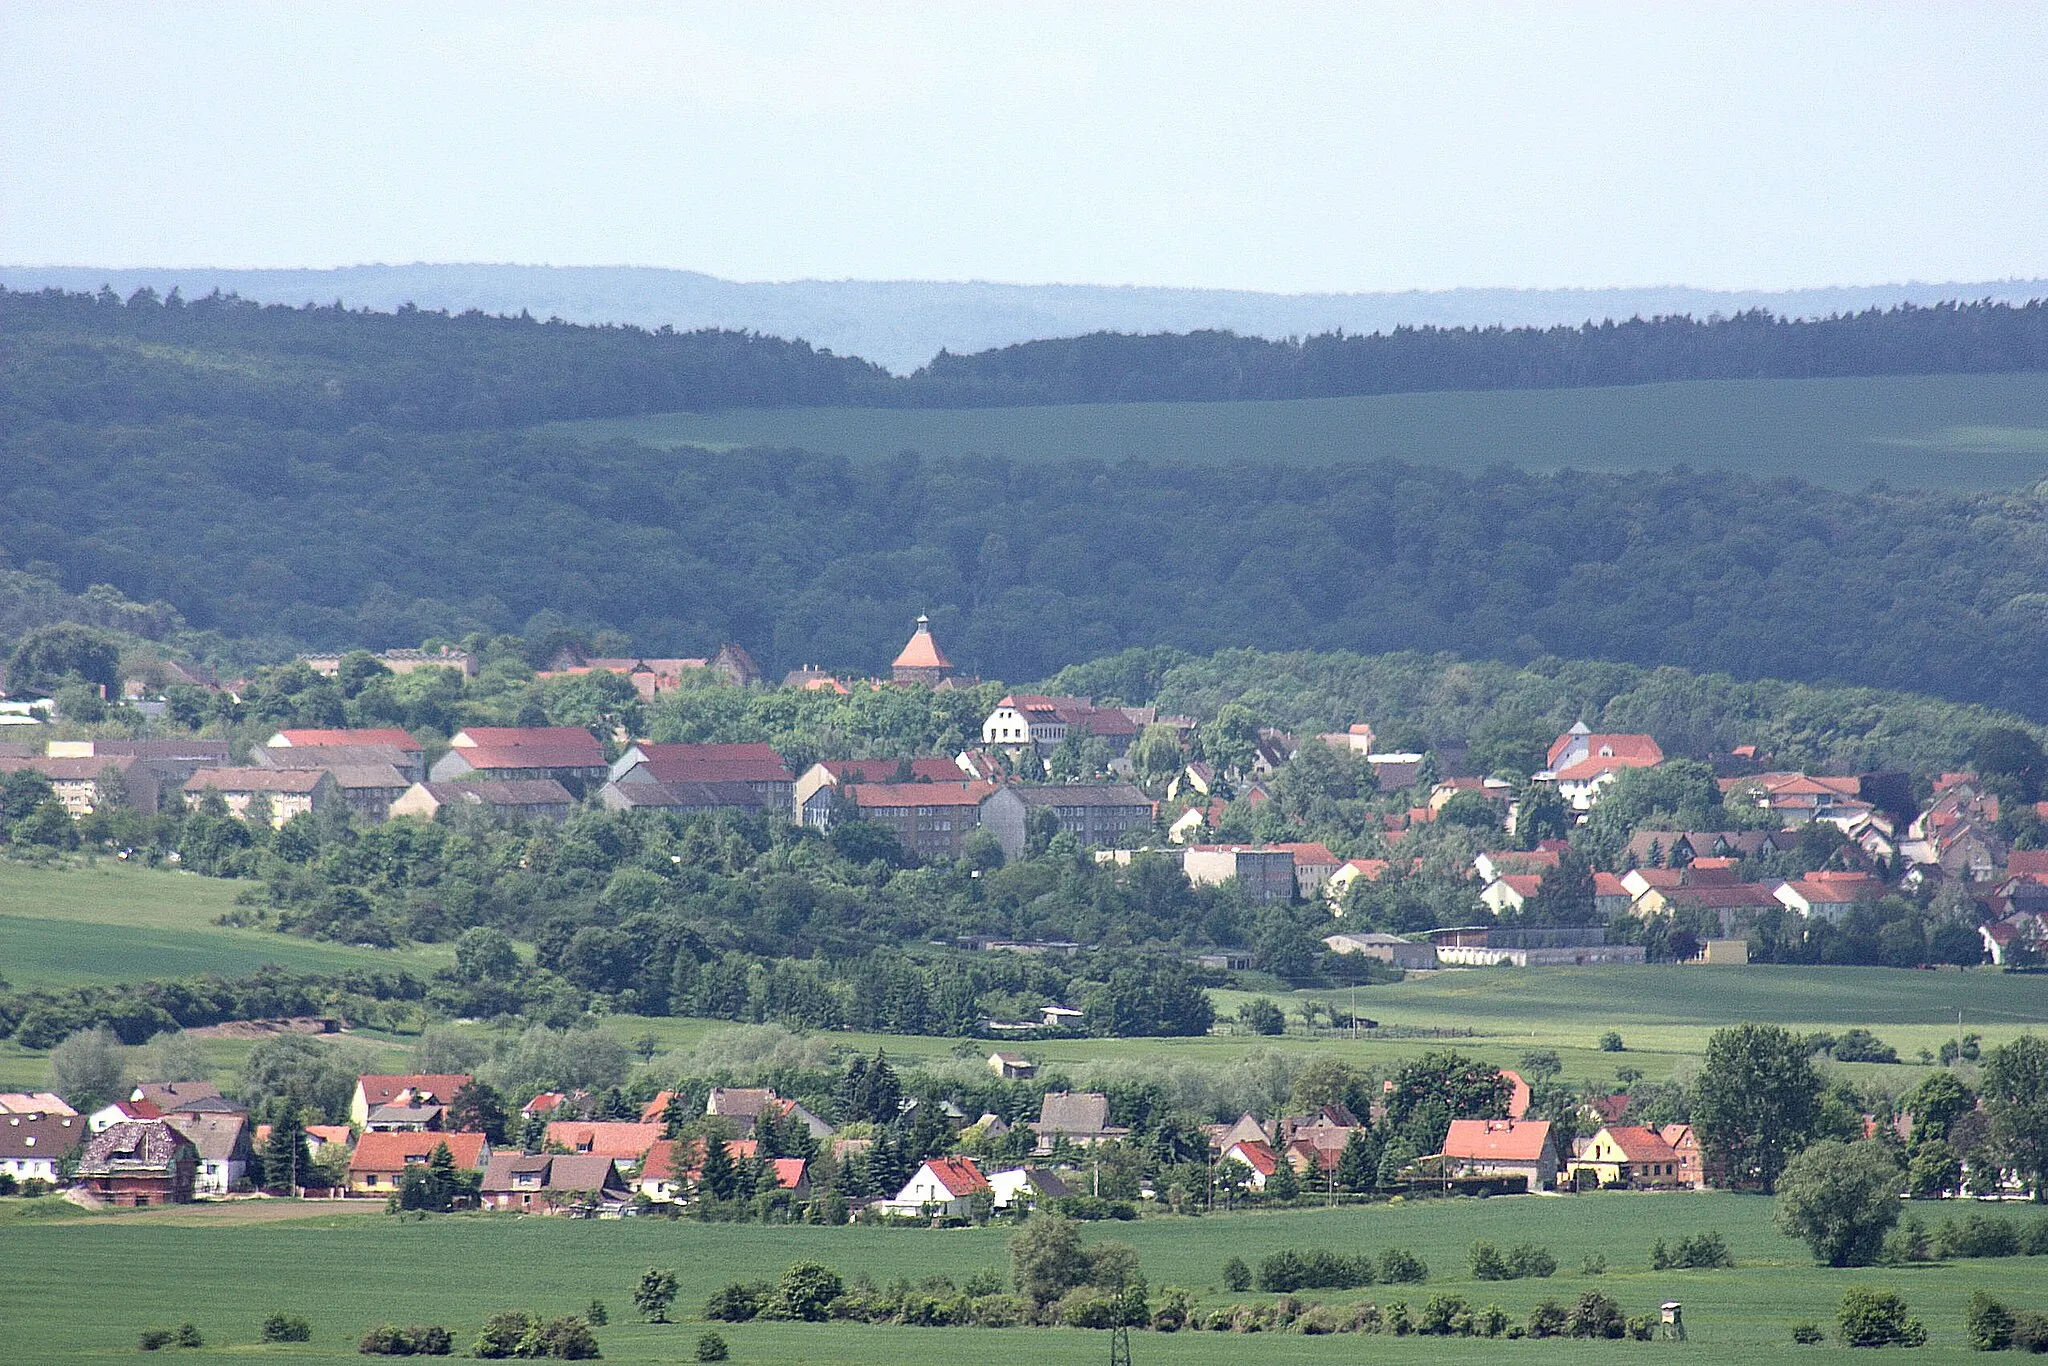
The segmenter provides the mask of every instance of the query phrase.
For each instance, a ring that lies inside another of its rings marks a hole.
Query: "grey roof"
[[[494,1153],[487,1163],[480,1189],[486,1192],[538,1188],[565,1191],[624,1190],[615,1159],[594,1155]],[[537,1177],[537,1183],[522,1186],[514,1185],[514,1175]]]
[[[200,1098],[220,1099],[223,1095],[215,1083],[203,1081],[159,1081],[138,1083],[132,1090],[131,1099],[148,1101],[159,1109],[167,1111]]]
[[[1073,1134],[1092,1135],[1110,1132],[1108,1097],[1102,1093],[1051,1092],[1042,1097],[1041,1117],[1031,1128],[1042,1134]]]
[[[106,1176],[118,1170],[168,1169],[180,1154],[193,1151],[192,1143],[168,1122],[161,1120],[118,1122],[88,1139],[79,1160],[79,1173],[84,1176]]]
[[[748,783],[739,781],[698,782],[688,781],[662,782],[636,782],[610,782],[601,791],[604,805],[613,809],[665,809],[706,811],[724,809],[756,810],[762,806],[762,799]]]
[[[0,1158],[24,1159],[35,1158],[59,1158],[73,1150],[87,1135],[87,1122],[82,1116],[29,1115],[0,1115]]]
[[[1042,806],[1141,806],[1149,809],[1152,800],[1140,790],[1129,784],[1080,784],[1036,785],[1010,784],[998,790],[1013,794],[1027,805]]]
[[[247,1116],[243,1114],[202,1113],[182,1112],[168,1117],[167,1122],[192,1143],[199,1157],[204,1160],[223,1161],[249,1154],[249,1134]]]
[[[386,765],[409,768],[413,758],[395,745],[337,745],[305,748],[278,746],[259,746],[252,750],[251,759],[256,766],[281,770],[339,769],[346,766]]]
[[[779,1098],[773,1088],[744,1088],[712,1087],[707,1100],[706,1114],[736,1117],[756,1117],[765,1110],[779,1106]]]
[[[442,805],[482,805],[500,809],[521,807],[567,805],[573,802],[571,794],[555,778],[539,779],[448,781],[434,781],[420,785]]]

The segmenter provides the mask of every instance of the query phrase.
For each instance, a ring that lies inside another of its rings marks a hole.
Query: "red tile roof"
[[[481,1169],[485,1163],[486,1136],[480,1132],[368,1132],[359,1139],[349,1164],[350,1171],[399,1171],[411,1162],[429,1159],[435,1148],[445,1142],[460,1169]]]
[[[1310,867],[1326,867],[1333,868],[1341,866],[1342,862],[1325,844],[1318,842],[1274,843],[1271,848],[1288,852],[1293,855],[1293,862],[1297,868]]]
[[[634,746],[645,760],[649,772],[658,782],[790,782],[794,780],[778,754],[766,743],[724,744],[661,744],[647,743]]]
[[[591,768],[601,768],[605,763],[602,751],[569,743],[546,742],[520,745],[481,744],[450,751],[460,755],[466,764],[474,771]]]
[[[892,759],[822,760],[820,765],[841,783],[890,783],[896,781],[904,761]],[[910,774],[913,781],[921,779],[936,782],[945,781],[958,782],[969,776],[952,760],[941,757],[910,758]]]
[[[1535,1161],[1539,1159],[1549,1136],[1550,1126],[1547,1121],[1458,1119],[1452,1121],[1444,1145],[1442,1156],[1477,1161]]]
[[[1594,733],[1584,736],[1589,761],[1604,760],[1617,766],[1653,766],[1663,761],[1663,753],[1654,738],[1646,734],[1610,733]],[[1554,768],[1559,758],[1570,746],[1575,737],[1567,733],[1556,740],[1547,753],[1547,763]]]
[[[451,743],[454,748],[469,749],[538,748],[584,756],[580,761],[585,766],[605,763],[603,748],[590,732],[580,727],[557,726],[553,727],[470,727],[458,732]],[[551,762],[565,765],[580,762],[575,760],[556,760]]]
[[[987,1181],[973,1160],[963,1157],[929,1159],[926,1164],[940,1184],[956,1198],[963,1198],[977,1191],[990,1189]]]
[[[1278,1158],[1270,1144],[1260,1140],[1240,1140],[1229,1148],[1224,1155],[1237,1158],[1262,1176],[1270,1176],[1277,1170]]]
[[[405,1075],[366,1074],[359,1076],[358,1083],[370,1108],[390,1103],[402,1091],[431,1094],[436,1100],[444,1104],[452,1101],[456,1093],[473,1080],[471,1074],[419,1074]]]
[[[624,1121],[572,1121],[549,1121],[545,1131],[545,1144],[562,1146],[574,1153],[586,1153],[637,1163],[662,1141],[663,1126],[659,1123],[644,1123]]]
[[[1628,1125],[1608,1125],[1602,1131],[1629,1163],[1676,1162],[1678,1157],[1668,1142],[1657,1132],[1645,1127]]]
[[[873,810],[935,806],[975,807],[997,789],[994,783],[972,781],[953,782],[848,784],[845,789],[850,799],[863,810]]]
[[[936,643],[927,619],[920,616],[913,635],[893,662],[892,668],[906,668],[951,669],[950,662]]]

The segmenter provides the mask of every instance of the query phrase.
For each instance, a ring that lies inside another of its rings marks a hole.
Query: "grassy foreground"
[[[662,447],[786,446],[861,458],[916,449],[930,455],[977,453],[1031,461],[1080,458],[1176,465],[1255,461],[1318,465],[1387,458],[1475,471],[1505,462],[1535,471],[1660,469],[1680,464],[1765,477],[1789,476],[1852,490],[1882,479],[1896,486],[1980,490],[2007,487],[2048,475],[2048,373],[1785,380],[1715,380],[1604,388],[1429,393],[1280,401],[1112,404],[942,410],[813,408],[677,413],[556,424],[554,429],[601,439],[623,437]]]
[[[373,1212],[300,1207],[305,1219],[278,1221],[279,1206],[9,1220],[0,1201],[0,1237],[11,1253],[11,1287],[0,1308],[10,1360],[86,1363],[132,1359],[139,1330],[189,1320],[238,1358],[352,1362],[356,1336],[378,1320],[446,1323],[465,1347],[489,1312],[517,1306],[561,1314],[603,1298],[615,1320],[598,1334],[608,1361],[687,1361],[699,1327],[633,1325],[629,1287],[647,1265],[674,1267],[682,1284],[678,1315],[694,1319],[711,1289],[731,1279],[773,1279],[788,1262],[811,1258],[882,1283],[1007,1266],[1004,1229],[934,1231],[704,1225],[653,1220],[600,1223],[471,1214],[404,1223]],[[1612,1195],[1531,1197],[1151,1221],[1089,1230],[1135,1244],[1153,1286],[1184,1285],[1210,1306],[1241,1298],[1219,1290],[1221,1264],[1234,1253],[1251,1262],[1285,1246],[1413,1250],[1431,1265],[1428,1285],[1304,1293],[1306,1299],[1422,1302],[1442,1290],[1504,1306],[1520,1320],[1544,1297],[1567,1302],[1596,1287],[1637,1313],[1673,1297],[1685,1303],[1693,1358],[1717,1363],[1841,1352],[1792,1347],[1788,1327],[1802,1318],[1827,1323],[1848,1285],[1894,1286],[1927,1322],[1933,1343],[1915,1362],[1965,1361],[1960,1312],[1971,1289],[1983,1287],[2015,1304],[2048,1302],[2048,1268],[2039,1257],[1973,1261],[1909,1270],[1826,1271],[1770,1227],[1767,1199],[1723,1194]],[[1106,1356],[1106,1338],[1087,1332],[758,1324],[721,1327],[737,1361],[902,1364],[965,1360],[1078,1363]],[[1412,1338],[1136,1334],[1133,1357],[1149,1362],[1271,1360],[1338,1363],[1366,1357],[1408,1361],[1577,1362],[1672,1350],[1660,1344],[1466,1341]],[[1550,1281],[1471,1282],[1465,1251],[1475,1238],[1545,1243],[1561,1265]],[[1708,1229],[1722,1232],[1739,1262],[1735,1271],[1651,1273],[1650,1243]],[[314,1343],[265,1351],[254,1343],[262,1316],[283,1308],[313,1321]],[[1593,1252],[1608,1259],[1608,1274],[1588,1278],[1579,1269]]]

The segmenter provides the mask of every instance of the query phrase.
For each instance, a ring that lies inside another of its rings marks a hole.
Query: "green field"
[[[663,447],[787,446],[864,458],[912,449],[931,455],[978,453],[1030,461],[1073,458],[1176,464],[1259,462],[1322,464],[1388,458],[1474,471],[1506,462],[1533,470],[1623,471],[1681,465],[1767,477],[1789,475],[1834,487],[1859,488],[1879,479],[1895,486],[1982,490],[2013,486],[2048,476],[2048,373],[1794,380],[1703,381],[1606,388],[1425,393],[1290,401],[1085,405],[943,410],[816,408],[679,413],[557,424],[554,429],[596,438],[624,437]]]
[[[10,1291],[0,1302],[5,1360],[48,1362],[131,1361],[140,1329],[188,1320],[237,1357],[354,1362],[353,1340],[375,1321],[444,1322],[465,1346],[487,1314],[507,1307],[571,1313],[602,1297],[615,1318],[599,1335],[607,1361],[687,1361],[699,1327],[631,1324],[629,1286],[647,1265],[674,1267],[682,1283],[678,1312],[693,1319],[710,1290],[731,1279],[772,1279],[788,1262],[809,1257],[880,1283],[1004,1267],[1007,1231],[724,1226],[662,1221],[589,1222],[470,1214],[403,1223],[359,1208],[287,1222],[253,1220],[285,1209],[148,1212],[9,1221],[0,1201],[0,1238],[10,1250]],[[1307,1300],[1404,1299],[1414,1311],[1439,1290],[1506,1307],[1519,1321],[1543,1297],[1566,1302],[1596,1287],[1637,1313],[1674,1298],[1685,1303],[1692,1360],[1735,1363],[1785,1354],[1839,1356],[1842,1349],[1792,1349],[1788,1326],[1802,1318],[1828,1323],[1845,1286],[1896,1286],[1928,1324],[1933,1344],[1914,1361],[1962,1361],[1962,1301],[1979,1286],[2017,1304],[2048,1300],[2048,1269],[2039,1258],[1968,1261],[1909,1270],[1825,1271],[1770,1227],[1767,1199],[1723,1194],[1612,1195],[1529,1197],[1182,1219],[1167,1217],[1089,1230],[1136,1245],[1151,1284],[1186,1286],[1210,1307],[1237,1298],[1219,1290],[1221,1263],[1234,1252],[1252,1263],[1280,1247],[1408,1248],[1432,1266],[1428,1285],[1303,1293]],[[1106,1338],[1086,1332],[757,1324],[721,1327],[738,1362],[901,1363],[959,1361],[1094,1363],[1107,1354]],[[1337,1363],[1358,1360],[1578,1363],[1672,1350],[1660,1344],[1466,1341],[1412,1338],[1135,1334],[1134,1360],[1145,1362],[1276,1360]],[[1555,1278],[1494,1284],[1469,1281],[1465,1250],[1477,1238],[1544,1243],[1561,1266]],[[1710,1228],[1724,1234],[1739,1264],[1735,1271],[1651,1273],[1649,1244]],[[305,1314],[315,1327],[313,1344],[266,1353],[254,1345],[259,1320],[276,1308]],[[1580,1274],[1589,1253],[1607,1258],[1606,1276]]]

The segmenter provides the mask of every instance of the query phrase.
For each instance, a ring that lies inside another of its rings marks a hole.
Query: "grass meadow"
[[[629,1288],[647,1265],[673,1267],[681,1280],[678,1318],[696,1318],[709,1291],[732,1279],[772,1279],[791,1261],[811,1258],[880,1283],[1007,1267],[1006,1231],[724,1226],[660,1220],[597,1222],[471,1214],[402,1222],[372,1210],[265,1202],[218,1208],[30,1218],[24,1201],[0,1201],[0,1243],[9,1251],[10,1291],[0,1302],[0,1358],[81,1363],[132,1360],[141,1329],[194,1321],[214,1351],[240,1358],[336,1362],[356,1360],[354,1340],[375,1321],[444,1322],[465,1346],[488,1313],[515,1306],[562,1314],[603,1298],[614,1322],[598,1333],[607,1361],[688,1361],[699,1326],[633,1324]],[[2040,1257],[1969,1261],[1903,1270],[1826,1271],[1770,1226],[1768,1199],[1716,1193],[1503,1198],[1143,1221],[1089,1229],[1087,1237],[1130,1241],[1152,1285],[1188,1287],[1206,1307],[1253,1297],[1221,1290],[1221,1266],[1233,1253],[1252,1263],[1282,1247],[1320,1246],[1352,1251],[1405,1247],[1430,1263],[1428,1285],[1303,1293],[1303,1299],[1406,1301],[1414,1311],[1439,1291],[1505,1307],[1519,1322],[1544,1297],[1568,1304],[1588,1287],[1611,1295],[1633,1314],[1672,1298],[1684,1302],[1690,1345],[1284,1335],[1134,1334],[1134,1361],[1356,1361],[1585,1363],[1681,1350],[1704,1363],[1843,1356],[1842,1348],[1794,1349],[1789,1325],[1808,1319],[1827,1325],[1845,1287],[1896,1287],[1928,1324],[1932,1345],[1915,1362],[1964,1361],[1961,1310],[1970,1290],[1984,1288],[2014,1304],[2048,1304],[2048,1267]],[[736,1361],[914,1365],[947,1361],[1083,1363],[1106,1356],[1106,1337],[1082,1331],[940,1329],[764,1323],[720,1326]],[[1466,1251],[1474,1239],[1545,1244],[1561,1267],[1551,1279],[1488,1284],[1470,1280]],[[1723,1234],[1739,1263],[1734,1271],[1651,1272],[1650,1244],[1710,1228]],[[314,1342],[286,1349],[256,1346],[257,1324],[273,1309],[305,1314],[314,1326]],[[1582,1274],[1588,1254],[1606,1258],[1605,1275]]]
[[[1979,490],[2007,488],[2048,476],[2048,373],[1785,380],[1698,381],[1623,387],[1428,393],[1279,401],[1111,404],[939,410],[810,408],[678,413],[555,424],[555,429],[598,439],[625,438],[660,447],[793,447],[860,458],[911,450],[937,455],[976,453],[1028,461],[1080,458],[1170,465],[1257,462],[1315,465],[1388,458],[1473,472],[1504,463],[1543,472],[1568,468],[1615,472],[1684,465],[1854,489],[1882,480],[1895,486]]]

